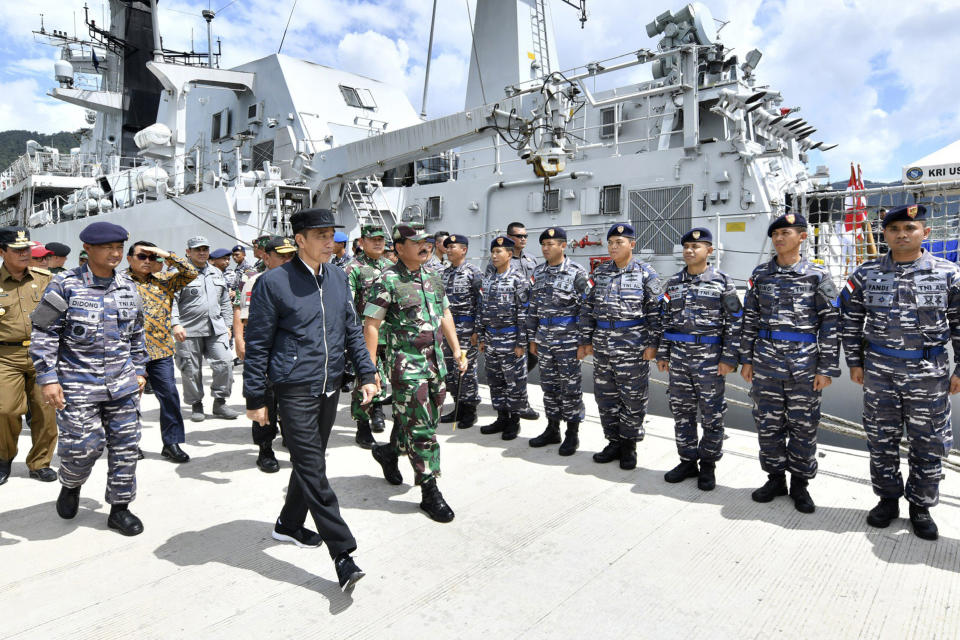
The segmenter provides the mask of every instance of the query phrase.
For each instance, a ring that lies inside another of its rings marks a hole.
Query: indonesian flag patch
[[[669,303],[671,299],[669,294],[668,292],[664,292],[663,297],[664,300]]]
[[[753,289],[754,287],[754,282],[752,278],[751,278],[747,280],[747,285],[748,289]]]
[[[849,293],[847,294],[852,294],[855,288],[854,284],[852,280],[853,279],[848,279],[847,283],[846,281],[845,290]]]

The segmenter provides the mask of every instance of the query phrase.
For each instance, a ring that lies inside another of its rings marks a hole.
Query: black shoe
[[[579,446],[579,440],[578,435],[580,422],[576,421],[571,421],[567,423],[567,427],[563,441],[558,451],[559,455],[564,456],[571,456],[576,452]]]
[[[894,519],[898,518],[900,514],[899,505],[899,498],[881,498],[877,505],[869,511],[866,520],[870,526],[878,528],[886,528]]]
[[[699,473],[698,464],[696,460],[682,460],[679,464],[669,471],[664,474],[664,480],[669,483],[678,483],[688,478],[698,477]]]
[[[498,433],[502,432],[508,425],[510,418],[509,412],[497,410],[498,416],[495,422],[481,427],[480,432],[486,435]]]
[[[279,471],[279,464],[275,456],[271,443],[268,442],[260,445],[259,452],[256,464],[259,469],[265,473],[274,473]]]
[[[272,533],[272,538],[279,541],[288,542],[292,542],[297,546],[303,548],[313,548],[321,546],[323,541],[320,535],[302,526],[295,530],[284,527],[278,518]]]
[[[336,558],[335,563],[335,567],[338,577],[338,581],[342,591],[345,592],[352,589],[356,583],[358,581],[366,575],[356,564],[349,553],[343,553]]]
[[[377,444],[377,443],[372,434],[369,421],[365,420],[357,420],[357,430],[355,438],[356,444],[365,449],[370,449]]]
[[[382,433],[385,429],[385,421],[383,409],[380,404],[375,404],[370,411],[370,428],[373,433]]]
[[[403,481],[402,475],[397,464],[399,459],[391,444],[375,445],[372,450],[372,454],[374,458],[382,467],[384,477],[391,485],[400,485]]]
[[[620,468],[626,470],[636,469],[637,463],[636,442],[631,440],[620,440]]]
[[[108,527],[116,530],[120,533],[126,536],[135,536],[143,532],[143,525],[140,519],[131,512],[123,504],[122,508],[118,508],[119,505],[114,505],[108,519]]]
[[[192,403],[192,408],[190,418],[191,421],[196,422],[201,422],[205,420],[205,415],[202,402]]]
[[[78,511],[80,490],[80,487],[68,488],[63,485],[56,503],[56,510],[59,516],[64,519],[71,519],[75,517]]]
[[[447,424],[452,423],[456,421],[458,417],[458,412],[456,408],[455,408],[448,413],[442,415],[440,419],[440,423]]]
[[[236,419],[239,415],[239,413],[226,405],[226,401],[222,398],[219,398],[214,401],[212,412],[213,415],[219,418],[230,420]]]
[[[796,510],[802,513],[813,513],[815,510],[815,505],[807,489],[808,483],[808,479],[802,478],[795,475],[791,475],[791,479],[789,493],[790,497],[793,499]]]
[[[352,391],[354,379],[354,376],[348,374],[344,374],[342,380],[341,387],[341,391],[345,393],[349,393]]]
[[[557,444],[561,442],[559,424],[559,420],[548,419],[548,424],[544,432],[540,435],[531,439],[528,444],[532,447],[537,448],[543,447],[552,444]]]
[[[910,504],[909,511],[909,516],[915,535],[921,539],[930,540],[936,540],[938,537],[938,528],[931,516],[928,508]]]
[[[788,494],[787,484],[786,483],[785,474],[768,473],[768,481],[761,487],[752,492],[751,497],[755,502],[766,503],[771,501],[778,496],[784,496]]]
[[[460,408],[459,416],[457,418],[456,428],[461,429],[468,429],[474,426],[477,420],[476,405],[470,404],[463,404]]]
[[[141,460],[145,459],[145,455],[142,449],[138,445],[137,450],[137,460]]]
[[[191,459],[188,454],[182,450],[178,443],[173,443],[164,445],[161,451],[161,456],[168,459],[173,462],[178,463],[183,463],[187,462]]]
[[[512,412],[509,415],[509,422],[504,428],[501,434],[501,439],[507,441],[513,440],[518,436],[520,429],[520,422],[519,424],[520,417],[518,413]]]
[[[716,487],[715,470],[716,465],[715,461],[710,461],[702,460],[700,463],[700,471],[698,477],[698,488],[703,491],[711,491]]]
[[[0,460],[0,485],[6,483],[10,475],[12,461],[6,461]]]
[[[429,517],[435,521],[443,523],[448,523],[454,519],[454,512],[445,501],[437,485],[435,477],[432,476],[421,484],[422,500],[419,506]]]
[[[525,420],[537,420],[540,416],[538,412],[528,405],[528,406],[519,413],[519,418]]]
[[[58,474],[49,467],[42,468],[29,471],[29,477],[44,482],[52,482],[57,480]]]
[[[594,462],[601,463],[608,463],[620,459],[620,440],[611,440],[601,451],[594,454],[593,457]]]

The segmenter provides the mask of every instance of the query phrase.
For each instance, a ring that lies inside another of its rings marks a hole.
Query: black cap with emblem
[[[690,230],[681,237],[680,244],[682,245],[688,242],[704,242],[712,245],[713,237],[709,229],[699,227]]]
[[[0,229],[0,246],[3,250],[14,249],[22,249],[29,248],[33,245],[30,240],[29,230],[23,227],[5,227]]]

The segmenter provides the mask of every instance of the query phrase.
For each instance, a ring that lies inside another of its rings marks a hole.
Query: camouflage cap
[[[377,225],[363,225],[361,229],[361,237],[365,238],[382,237],[386,238],[387,236],[386,230],[382,227]]]
[[[410,240],[416,242],[426,240],[428,236],[423,230],[419,230],[408,224],[400,224],[396,226],[395,225],[392,236],[394,241],[397,242]]]

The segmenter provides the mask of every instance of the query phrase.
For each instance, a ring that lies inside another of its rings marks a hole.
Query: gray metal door
[[[692,186],[654,188],[628,191],[628,215],[637,232],[637,240],[636,251],[651,251],[656,255],[672,255],[674,246],[679,243],[681,236],[691,229],[692,203],[691,198]]]

